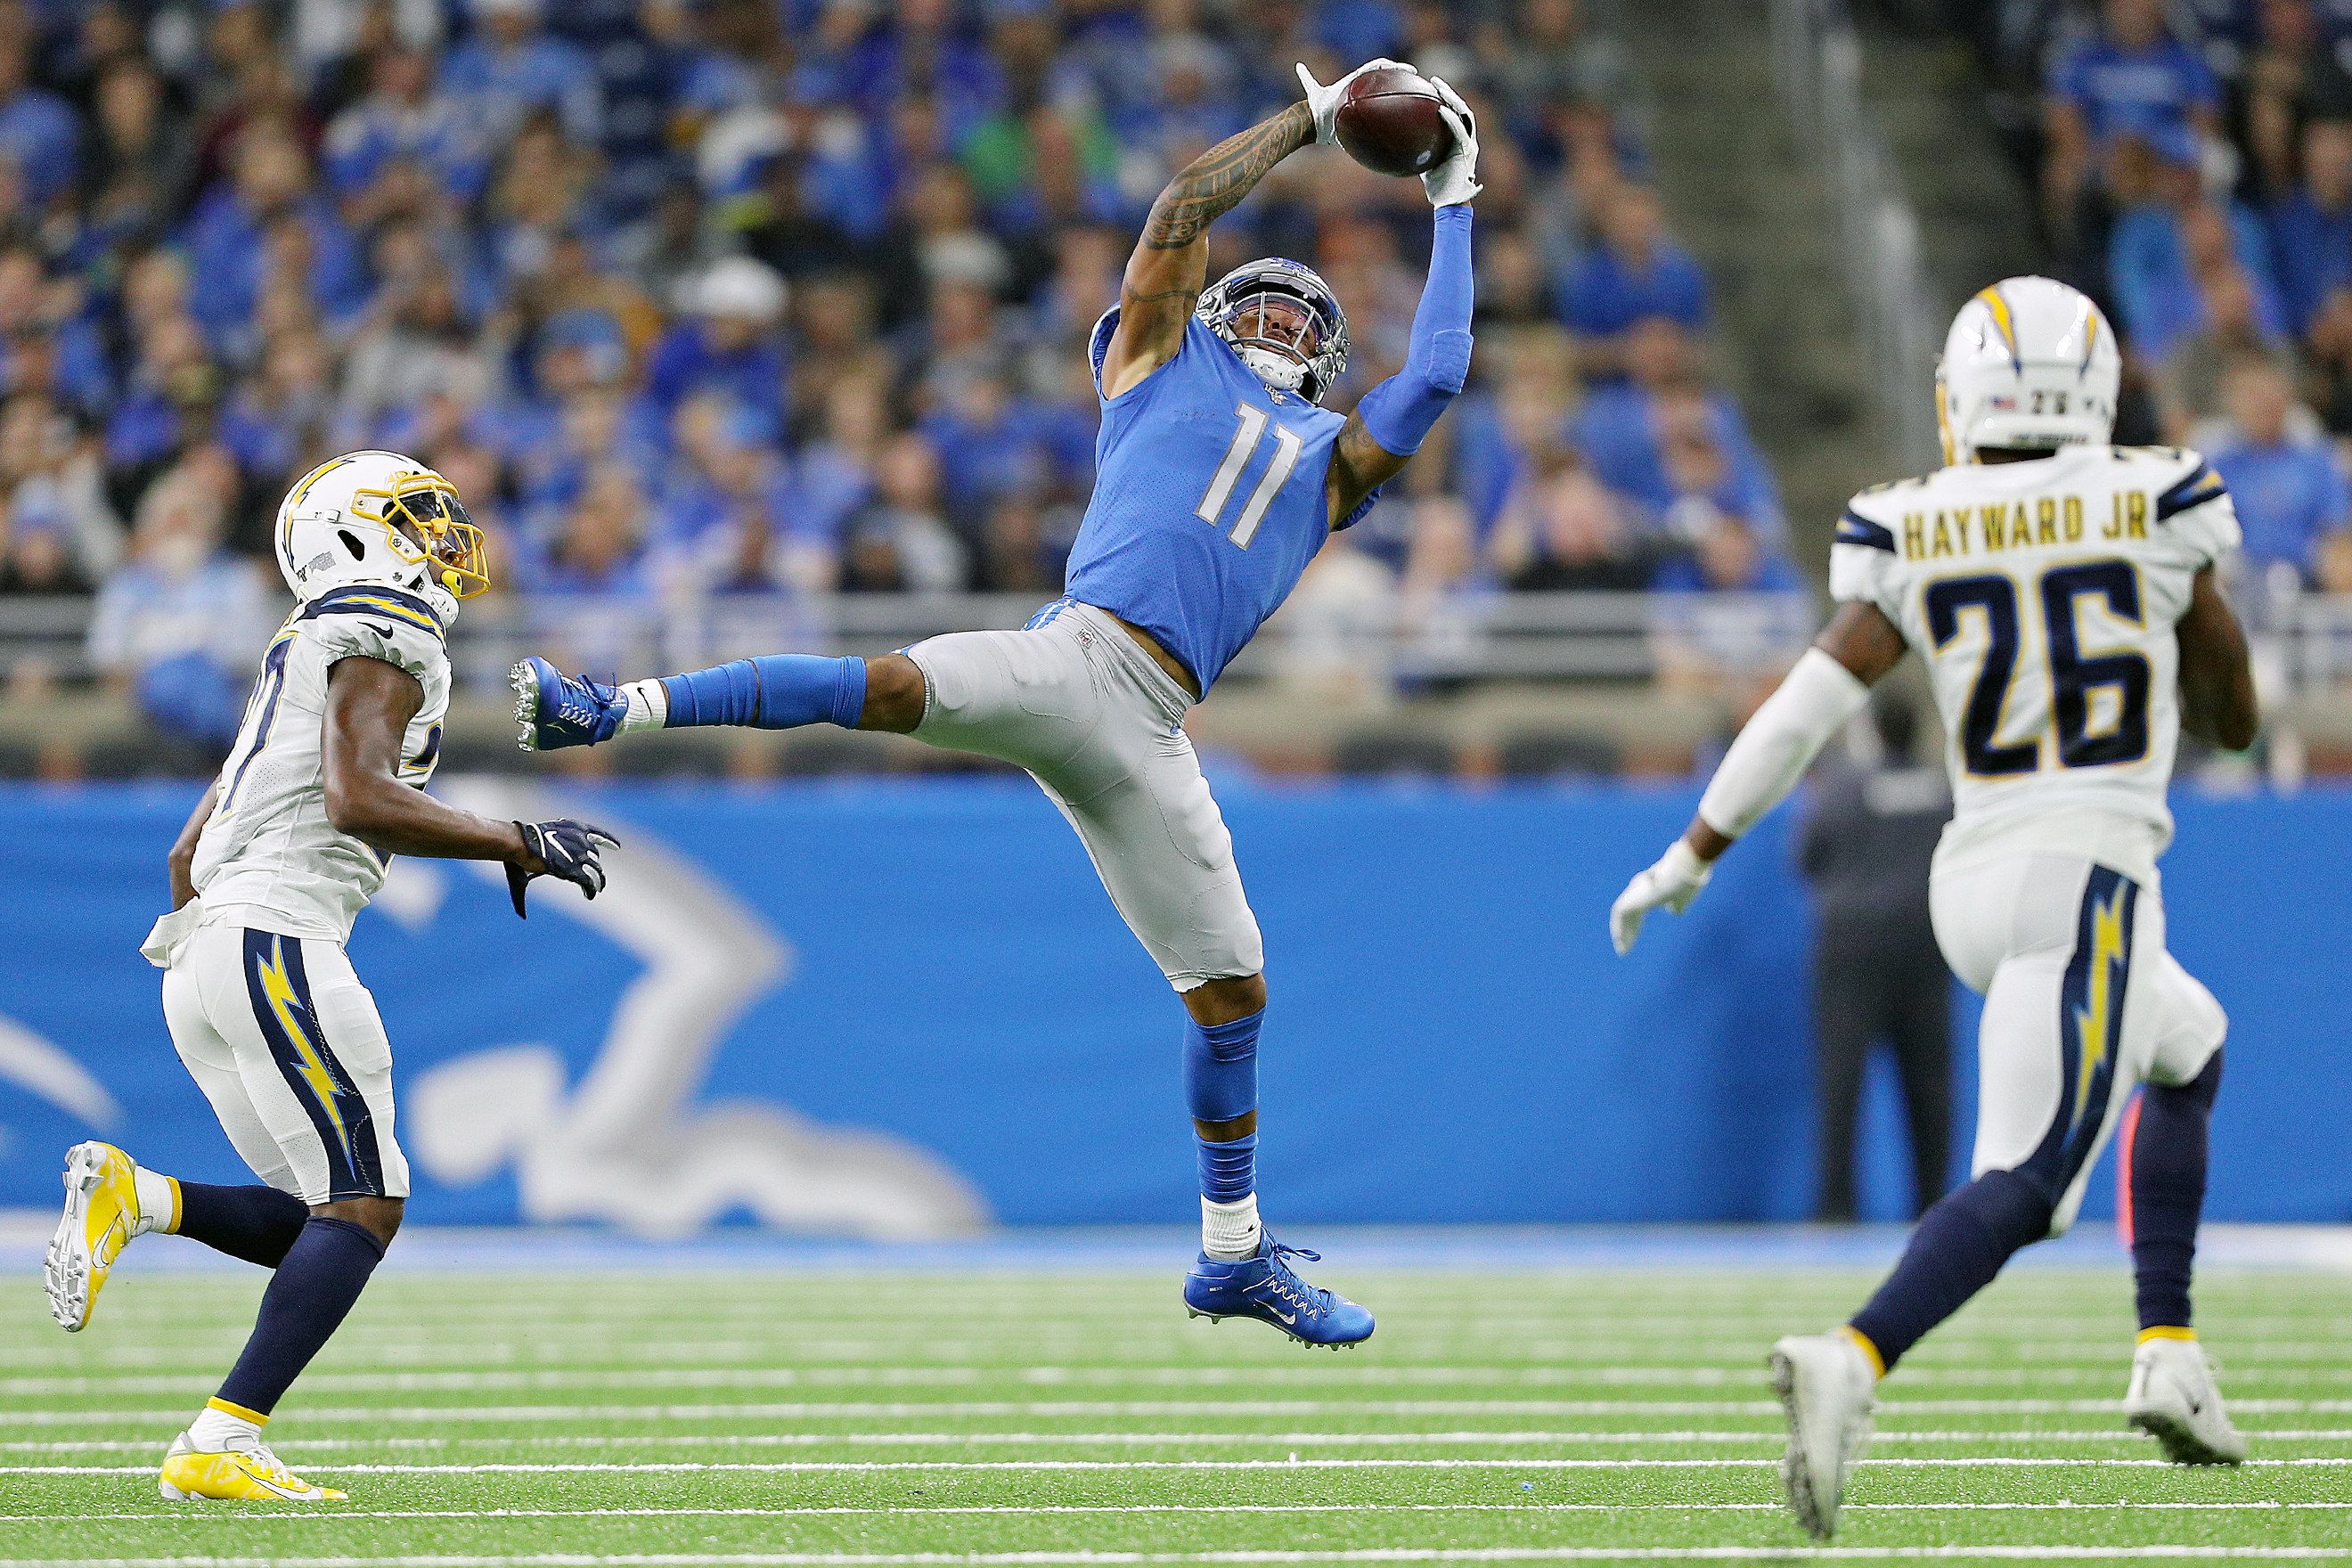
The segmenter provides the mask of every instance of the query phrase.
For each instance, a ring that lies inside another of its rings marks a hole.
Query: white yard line
[[[1564,1470],[1755,1468],[1778,1467],[1779,1459],[1762,1458],[1291,1458],[1286,1459],[741,1461],[530,1462],[321,1465],[308,1467],[320,1473],[345,1475],[679,1474],[749,1473],[992,1472],[1261,1471],[1352,1469],[1547,1469]],[[1982,1456],[1949,1458],[1916,1457],[1864,1458],[1860,1464],[1871,1468],[2165,1468],[2166,1459],[2129,1458]],[[25,1477],[151,1475],[154,1466],[0,1466],[0,1475]],[[2352,1468],[2352,1457],[2294,1457],[2249,1459],[2242,1468]]]
[[[294,1438],[281,1446],[289,1455],[389,1448],[516,1447],[733,1448],[825,1447],[1211,1447],[1244,1444],[1286,1447],[1632,1447],[1645,1445],[1780,1445],[1786,1437],[1782,1429],[1760,1426],[1747,1430],[1585,1431],[1581,1430],[1376,1432],[952,1432],[536,1435],[517,1436]],[[2098,1430],[1881,1430],[1874,1440],[1880,1445],[2142,1443],[2142,1435],[2119,1425]],[[152,1439],[137,1440],[0,1440],[0,1453],[144,1453],[158,1447]],[[2247,1429],[2250,1439],[2280,1442],[2342,1442],[2352,1440],[2352,1428]]]
[[[1388,1386],[1755,1386],[1762,1378],[1760,1367],[1743,1361],[1710,1365],[1556,1367],[1313,1364],[1126,1367],[1048,1365],[992,1367],[973,1365],[709,1368],[626,1368],[371,1373],[323,1373],[304,1379],[305,1389],[407,1392],[587,1387],[927,1387],[1015,1383],[1031,1386],[1213,1386],[1305,1382],[1323,1385]],[[2117,1383],[2120,1373],[2114,1367],[1948,1368],[1925,1365],[1905,1368],[1906,1386],[2017,1386]],[[0,1378],[0,1397],[80,1394],[184,1394],[191,1380],[142,1373],[117,1376],[96,1373],[64,1376]],[[2352,1367],[2241,1367],[2230,1371],[2230,1384],[2352,1384]]]
[[[456,1425],[571,1422],[771,1421],[988,1417],[1223,1416],[1232,1418],[1402,1415],[1641,1416],[1778,1416],[1781,1406],[1770,1400],[1480,1400],[1407,1399],[1328,1400],[809,1401],[652,1405],[614,1404],[505,1405],[449,1405],[298,1406],[289,1416],[305,1425],[347,1422]],[[1882,1422],[1927,1415],[2117,1415],[2121,1399],[1890,1400],[1878,1406]],[[21,1426],[96,1426],[185,1424],[187,1407],[114,1410],[70,1407],[0,1409],[0,1425]],[[2231,1399],[2228,1407],[2238,1415],[2352,1415],[2352,1400]]]
[[[2339,1560],[2352,1557],[2352,1547],[2284,1547],[2159,1544],[2134,1546],[2020,1545],[1882,1547],[1574,1547],[1408,1548],[1304,1551],[909,1552],[578,1553],[284,1556],[180,1556],[131,1558],[0,1559],[0,1568],[1092,1568],[1096,1565],[1546,1562],[1972,1559],[2014,1561],[2046,1559],[2185,1559]]]
[[[581,1375],[611,1371],[616,1344],[627,1343],[627,1359],[635,1365],[818,1372],[898,1356],[910,1347],[905,1340],[820,1344],[782,1334],[774,1340],[665,1345],[612,1338],[567,1347],[545,1341],[454,1347],[447,1338],[407,1351],[372,1337],[352,1345],[338,1358],[349,1375]],[[2096,1371],[2128,1363],[2129,1339],[2109,1334],[2095,1340],[2044,1342],[2018,1340],[1932,1341],[1907,1364],[1916,1374],[1957,1371],[1994,1355],[2046,1367],[2079,1362]],[[74,1375],[118,1380],[173,1374],[209,1377],[235,1354],[249,1330],[224,1331],[215,1346],[190,1346],[184,1334],[169,1349],[130,1347],[107,1352],[106,1365]],[[1692,1342],[1678,1335],[1646,1341],[1539,1340],[1507,1335],[1515,1353],[1562,1371],[1639,1363]],[[919,1348],[945,1362],[971,1361],[995,1352],[1081,1357],[1110,1347],[1111,1338],[1056,1340],[1024,1334],[995,1342],[929,1342]],[[2341,1342],[2315,1341],[2252,1342],[2263,1370],[2334,1366],[2344,1358]],[[1491,1347],[1496,1339],[1447,1339],[1440,1343],[1391,1330],[1385,1343],[1418,1355],[1454,1354]],[[54,1369],[60,1358],[58,1346],[0,1352],[0,1369]],[[1195,1328],[1160,1333],[1154,1346],[1142,1332],[1124,1337],[1128,1348],[1164,1350],[1187,1343]],[[1743,1368],[1762,1358],[1730,1352],[1666,1370]],[[1706,1336],[1716,1343],[1739,1345],[1739,1337],[1715,1331]]]
[[[464,1522],[562,1519],[597,1520],[863,1517],[919,1518],[1181,1515],[1279,1515],[1349,1513],[1780,1513],[1785,1504],[1761,1501],[1705,1501],[1665,1503],[1532,1502],[1521,1503],[1297,1503],[890,1506],[887,1507],[812,1506],[791,1507],[431,1510],[331,1509],[250,1511],[186,1510],[167,1513],[0,1514],[0,1523],[115,1522],[335,1523],[357,1520],[435,1520]],[[1948,1502],[1846,1503],[1844,1511],[1916,1512],[2352,1512],[2352,1501]]]

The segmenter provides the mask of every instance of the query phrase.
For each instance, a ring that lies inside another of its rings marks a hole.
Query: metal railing
[[[1794,658],[1816,626],[1816,605],[1807,594],[1461,593],[1429,603],[1399,595],[1384,613],[1360,618],[1335,638],[1307,630],[1303,617],[1282,615],[1238,657],[1230,674],[1243,681],[1282,675],[1322,647],[1336,647],[1368,677],[1414,679],[1622,680],[1647,679],[1677,650],[1732,670],[1761,669]],[[594,670],[635,675],[785,650],[877,655],[942,632],[1020,626],[1041,605],[1038,595],[945,593],[726,595],[679,603],[566,596],[470,603],[450,630],[450,654],[460,682],[484,689],[502,682],[507,666],[526,653],[542,652]],[[91,600],[60,596],[0,599],[0,679],[33,669],[68,685],[94,675],[85,647]],[[254,628],[256,658],[269,628]]]
[[[1921,390],[1932,384],[1937,353],[1934,334],[1938,313],[1924,264],[1921,226],[1901,184],[1892,150],[1862,97],[1863,48],[1846,0],[1771,0],[1770,23],[1776,84],[1806,154],[1822,170],[1833,201],[1848,284],[1861,310],[1874,374],[1874,399],[1910,471],[1924,471],[1941,461],[1932,406]]]

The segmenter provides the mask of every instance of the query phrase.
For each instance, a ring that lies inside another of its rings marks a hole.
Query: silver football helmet
[[[1209,287],[1199,298],[1195,312],[1270,387],[1297,393],[1318,405],[1346,369],[1350,346],[1343,311],[1329,287],[1312,268],[1286,258],[1266,258],[1238,267]]]

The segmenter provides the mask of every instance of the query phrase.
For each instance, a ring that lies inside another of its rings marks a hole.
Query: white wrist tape
[[[1757,710],[1728,750],[1702,798],[1698,815],[1710,827],[1730,838],[1742,836],[1792,789],[1822,746],[1868,702],[1869,689],[1841,663],[1819,648],[1809,648],[1771,697]]]

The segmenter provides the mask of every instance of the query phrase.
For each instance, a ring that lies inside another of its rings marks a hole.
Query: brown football
[[[1334,121],[1339,143],[1359,163],[1378,173],[1397,176],[1419,175],[1429,172],[1452,151],[1453,135],[1440,114],[1441,101],[1426,79],[1406,68],[1384,68],[1360,74],[1349,84]]]

